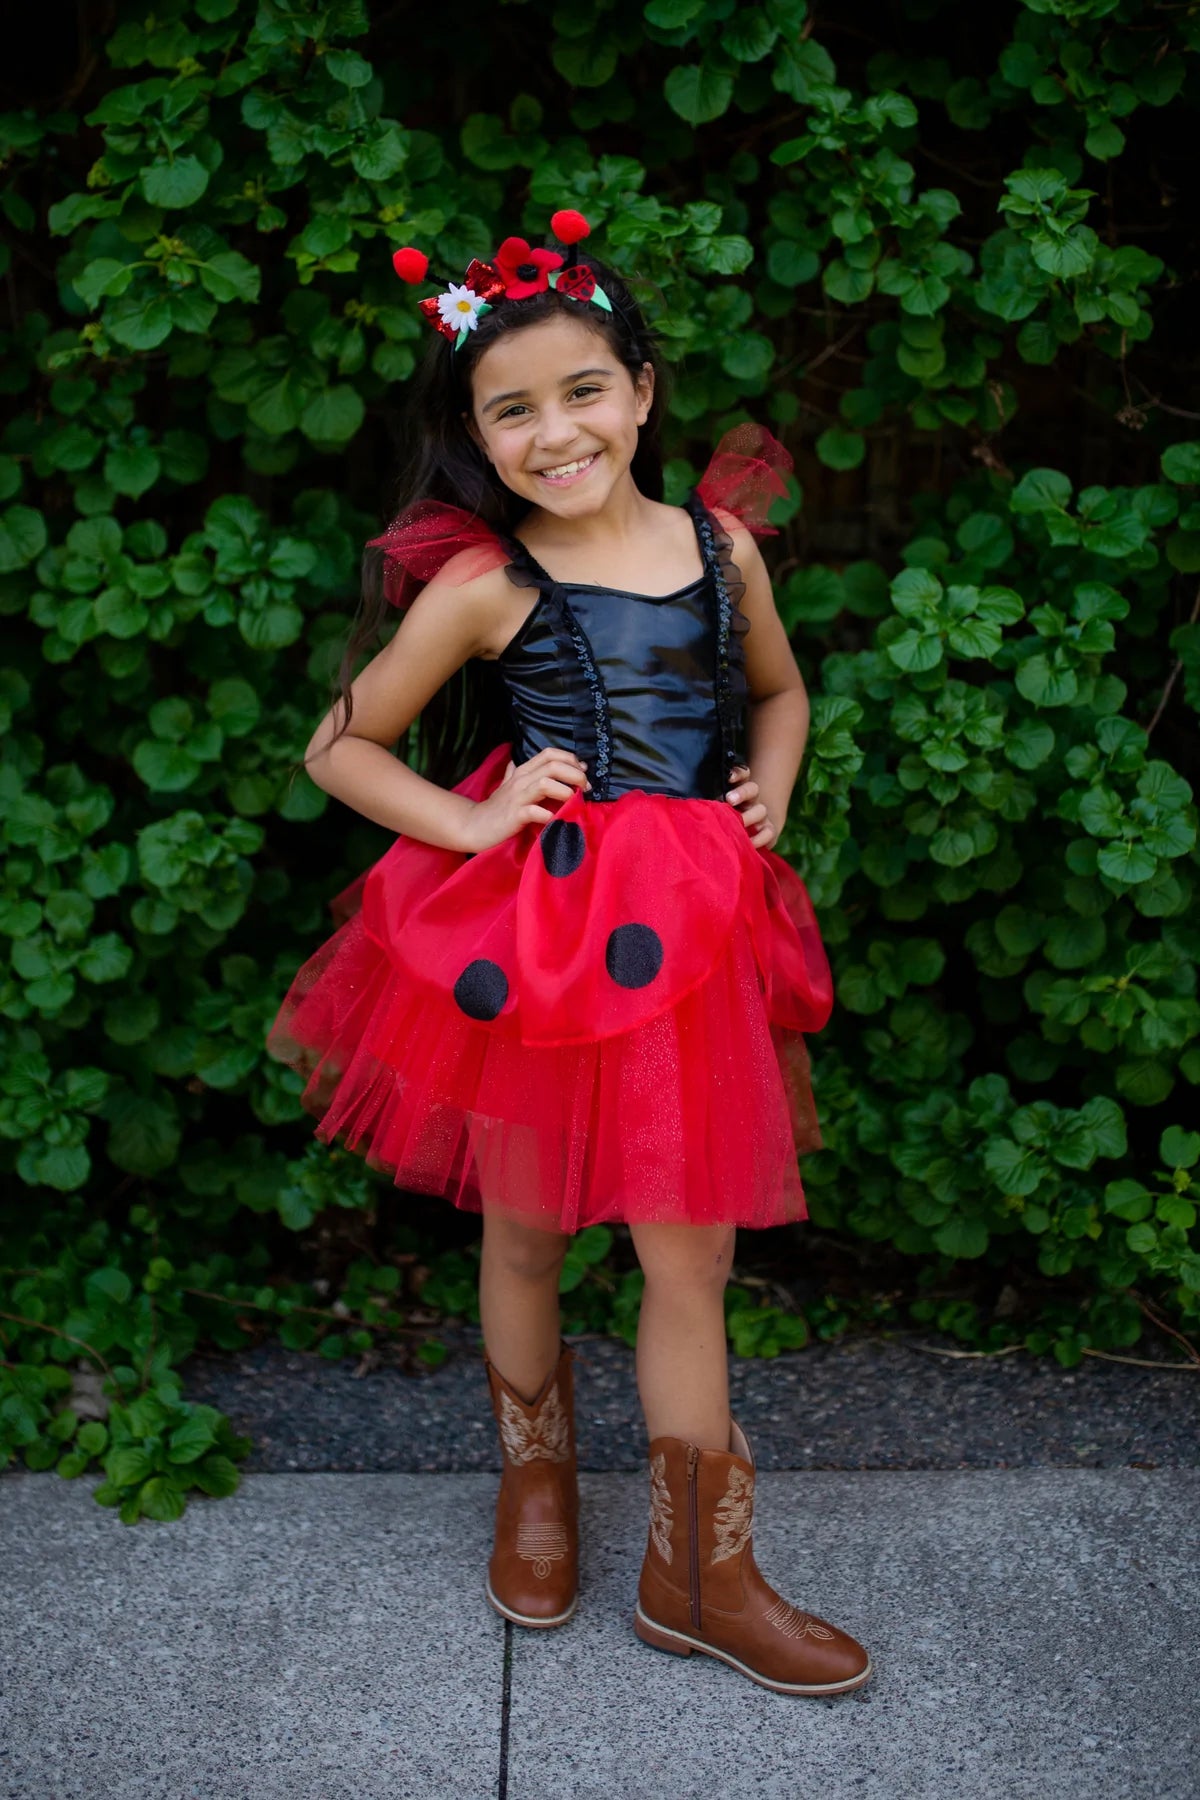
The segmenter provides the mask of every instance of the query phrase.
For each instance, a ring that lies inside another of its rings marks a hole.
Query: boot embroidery
[[[745,1549],[751,1534],[754,1486],[754,1477],[733,1466],[730,1471],[729,1485],[714,1514],[714,1529],[716,1540],[710,1559],[711,1563],[715,1564],[738,1555]]]
[[[551,1388],[538,1414],[531,1420],[502,1389],[500,1396],[501,1403],[499,1429],[504,1449],[512,1462],[520,1466],[541,1458],[555,1464],[569,1460],[569,1423],[556,1383]]]
[[[517,1553],[520,1558],[531,1563],[533,1575],[544,1580],[551,1574],[553,1564],[567,1555],[568,1543],[566,1527],[560,1522],[526,1524],[519,1522],[517,1526]]]
[[[830,1641],[834,1636],[833,1630],[821,1624],[813,1618],[803,1613],[780,1597],[764,1615],[765,1621],[780,1631],[785,1637],[793,1639],[807,1637]]]
[[[672,1558],[672,1548],[670,1540],[670,1531],[673,1520],[673,1514],[668,1486],[665,1478],[666,1460],[665,1454],[660,1452],[651,1459],[650,1533],[653,1544],[665,1562],[670,1565]]]

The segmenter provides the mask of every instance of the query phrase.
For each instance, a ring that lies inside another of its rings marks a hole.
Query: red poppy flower
[[[496,268],[505,282],[505,294],[507,299],[523,299],[548,290],[548,274],[562,267],[563,261],[561,254],[540,249],[532,249],[525,239],[510,237],[502,243],[493,260]]]

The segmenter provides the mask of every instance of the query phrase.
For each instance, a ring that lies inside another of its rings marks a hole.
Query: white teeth
[[[594,460],[595,452],[587,457],[550,469],[541,470],[537,473],[545,477],[552,478],[564,477],[576,472],[589,464]]]

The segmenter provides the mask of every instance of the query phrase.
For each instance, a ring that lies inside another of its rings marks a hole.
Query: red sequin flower
[[[525,239],[510,237],[503,242],[494,257],[494,265],[504,280],[506,298],[513,300],[527,298],[547,290],[549,273],[562,267],[563,261],[561,254],[540,249],[532,249]]]

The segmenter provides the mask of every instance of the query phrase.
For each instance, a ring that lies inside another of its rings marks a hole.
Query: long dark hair
[[[656,343],[628,286],[614,270],[573,248],[564,260],[589,268],[611,303],[613,312],[560,295],[552,289],[520,301],[497,300],[459,350],[434,333],[409,395],[407,437],[413,448],[398,487],[396,512],[424,498],[462,507],[506,538],[513,535],[529,504],[504,486],[466,427],[472,408],[472,372],[480,357],[502,334],[527,329],[564,311],[603,337],[635,381],[649,362],[655,373],[654,398],[630,467],[634,483],[649,499],[662,500],[663,462],[660,438],[665,402],[664,375]],[[414,761],[424,775],[443,786],[454,786],[495,746],[511,734],[511,721],[503,688],[495,665],[474,658],[456,673],[424,709],[414,729]],[[382,551],[368,549],[364,557],[361,600],[336,678],[337,736],[348,728],[352,711],[351,683],[361,655],[376,642],[395,610],[384,596]]]

